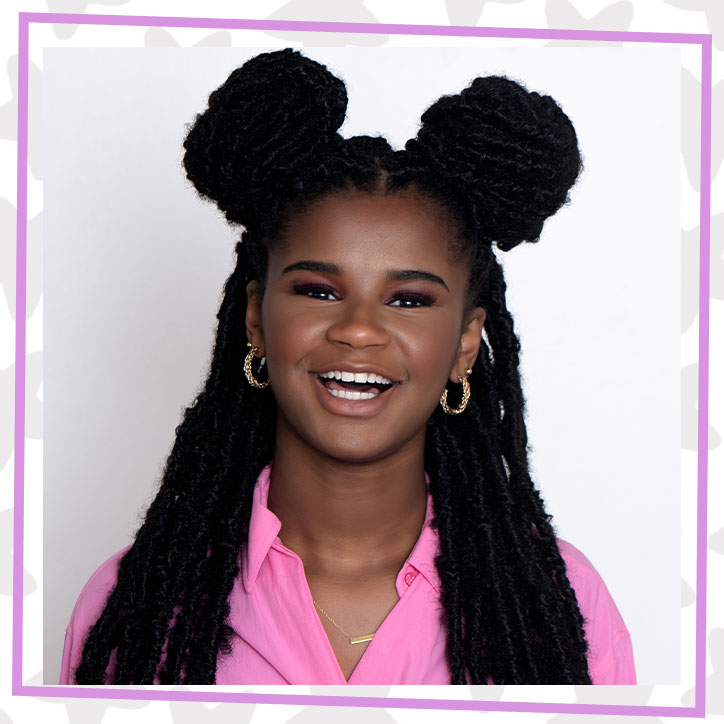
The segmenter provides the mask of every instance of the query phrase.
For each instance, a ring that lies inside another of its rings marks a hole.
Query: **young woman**
[[[340,137],[347,102],[344,84],[323,66],[290,49],[257,56],[235,71],[212,95],[185,140],[187,175],[202,195],[215,201],[231,223],[244,226],[235,269],[226,283],[211,366],[204,389],[186,412],[164,472],[163,483],[132,546],[102,565],[81,594],[66,635],[61,683],[189,684],[544,684],[635,683],[629,635],[600,577],[580,551],[558,539],[529,474],[523,400],[518,369],[519,344],[505,301],[505,281],[492,247],[507,251],[523,241],[538,241],[545,220],[563,205],[581,167],[574,128],[556,102],[503,77],[476,78],[461,94],[441,98],[426,111],[417,137],[395,152],[383,137]]]

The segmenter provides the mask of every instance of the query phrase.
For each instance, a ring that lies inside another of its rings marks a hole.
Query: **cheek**
[[[460,341],[459,321],[447,315],[442,315],[438,318],[427,319],[425,324],[420,324],[401,331],[397,338],[405,356],[410,361],[411,373],[422,374],[434,378],[439,378],[439,384],[443,386],[456,359]]]
[[[325,322],[317,315],[295,309],[290,304],[284,304],[282,300],[272,298],[262,306],[262,326],[264,333],[265,350],[271,373],[283,363],[287,365],[296,361],[310,350],[310,346],[324,334]]]

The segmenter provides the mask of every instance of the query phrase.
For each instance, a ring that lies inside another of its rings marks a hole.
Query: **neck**
[[[330,572],[354,575],[383,570],[398,571],[409,554],[420,533],[425,515],[427,496],[424,472],[424,439],[393,456],[375,462],[355,463],[337,460],[317,454],[295,440],[277,438],[267,507],[282,521],[280,537],[284,544],[302,558],[307,574]]]

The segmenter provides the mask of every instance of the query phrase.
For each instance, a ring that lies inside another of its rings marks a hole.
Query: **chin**
[[[387,449],[373,449],[368,446],[360,447],[354,447],[343,446],[331,448],[327,447],[319,451],[332,460],[342,463],[349,464],[368,464],[377,462],[386,458],[395,451]]]
[[[424,447],[426,424],[418,427],[410,426],[409,430],[401,430],[401,422],[383,425],[378,421],[341,418],[330,424],[328,420],[322,425],[312,424],[309,418],[296,424],[282,413],[277,417],[277,442],[286,439],[295,447],[300,446],[299,453],[303,455],[316,455],[341,464],[373,464],[412,449],[416,450],[420,447]],[[301,452],[306,447],[306,453]]]
[[[392,459],[399,455],[405,456],[418,450],[418,444],[424,450],[424,437],[421,442],[417,435],[409,439],[398,439],[393,441],[389,438],[382,440],[371,441],[369,439],[365,441],[359,440],[357,444],[350,444],[350,440],[345,442],[348,444],[326,444],[318,447],[319,452],[332,460],[345,464],[373,464],[385,460]]]

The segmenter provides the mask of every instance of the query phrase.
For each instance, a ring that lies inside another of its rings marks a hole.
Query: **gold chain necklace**
[[[353,644],[365,643],[371,641],[376,631],[372,633],[360,636],[352,636],[347,632],[318,605],[313,598],[314,607],[321,613],[348,639],[350,644],[355,645]]]

